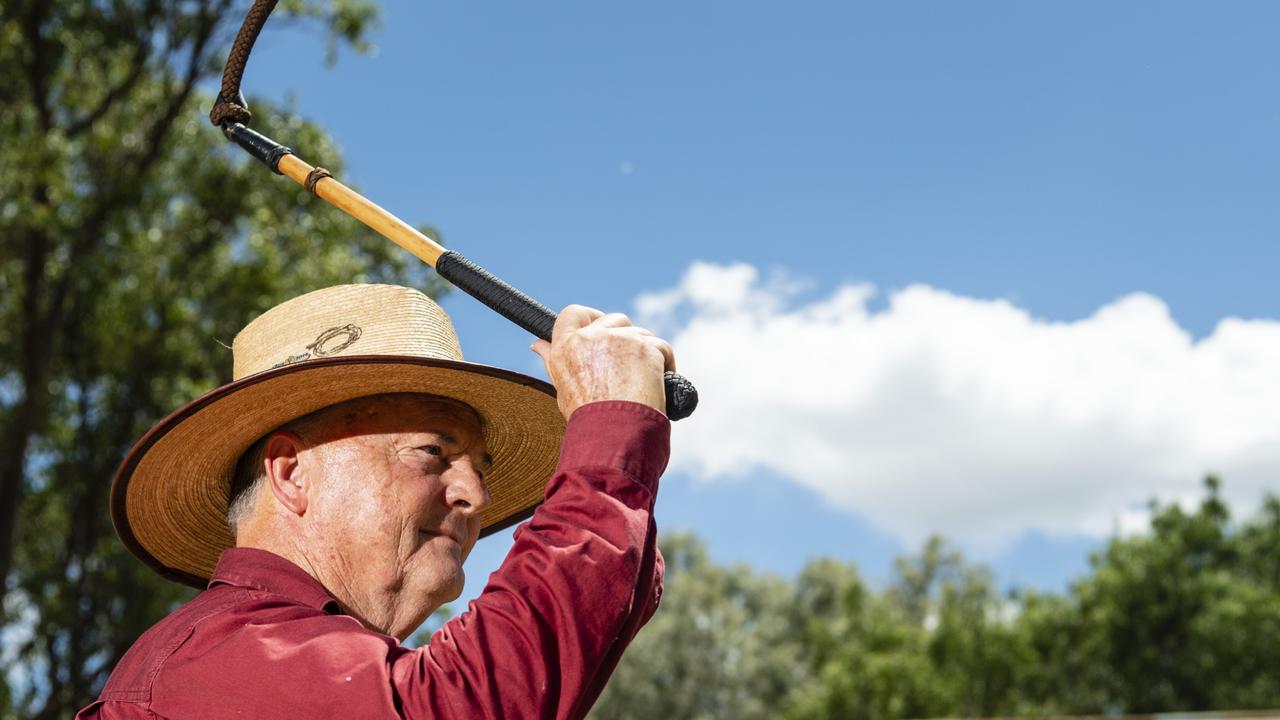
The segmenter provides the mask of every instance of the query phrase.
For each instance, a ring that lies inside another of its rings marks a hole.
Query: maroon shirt
[[[663,569],[652,512],[658,479],[668,460],[670,425],[659,412],[638,403],[607,401],[581,407],[569,421],[556,472],[547,486],[546,500],[515,534],[514,548],[467,611],[445,624],[424,648],[412,650],[346,616],[324,587],[288,560],[259,549],[238,548],[224,551],[206,591],[142,635],[114,670],[98,701],[79,713],[78,718],[581,718],[589,711],[630,640],[658,607]]]

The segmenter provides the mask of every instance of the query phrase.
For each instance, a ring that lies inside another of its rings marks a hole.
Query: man
[[[438,305],[414,290],[386,285],[349,285],[312,292],[273,308],[245,328],[233,341],[234,380],[170,415],[139,441],[117,474],[112,490],[112,514],[122,541],[164,576],[208,589],[144,634],[117,665],[98,701],[79,713],[81,718],[535,718],[579,718],[587,713],[632,637],[655,610],[661,590],[662,561],[656,547],[652,503],[670,448],[661,375],[675,364],[670,346],[622,317],[572,305],[561,313],[551,341],[534,343],[556,388],[516,373],[463,362],[451,324]],[[427,616],[463,590],[463,562],[479,536],[529,517],[506,560],[478,599],[416,651],[399,645]]]

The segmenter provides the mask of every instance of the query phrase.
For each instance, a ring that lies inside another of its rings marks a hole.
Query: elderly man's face
[[[490,500],[482,479],[488,460],[476,413],[463,404],[433,396],[393,395],[349,403],[322,417],[315,428],[306,429],[309,448],[298,455],[299,468],[313,478],[308,500],[306,524],[311,545],[324,553],[313,559],[322,581],[352,613],[369,625],[403,639],[437,607],[461,594],[464,579],[463,562],[479,536],[481,511]]]

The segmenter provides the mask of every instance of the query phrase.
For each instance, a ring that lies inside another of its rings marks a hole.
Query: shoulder
[[[204,592],[157,623],[137,639],[111,673],[100,699],[139,702],[149,701],[152,681],[171,655],[192,635],[197,625],[225,613],[247,599],[248,591],[242,588],[220,587]]]
[[[380,698],[383,689],[390,690],[390,661],[402,650],[393,638],[368,630],[350,616],[331,614],[268,592],[242,589],[243,596],[226,608],[195,623],[175,651],[169,655],[151,683],[151,708],[161,716],[240,717],[394,717],[392,702]],[[342,703],[359,687],[360,703],[349,709]]]
[[[239,700],[261,701],[265,695],[280,699],[280,682],[299,677],[332,676],[345,683],[354,672],[385,676],[388,659],[399,648],[394,639],[369,631],[349,616],[333,615],[273,593],[236,586],[219,586],[206,591],[158,623],[140,637],[116,666],[99,700],[111,704],[136,704],[162,714],[214,716]]]

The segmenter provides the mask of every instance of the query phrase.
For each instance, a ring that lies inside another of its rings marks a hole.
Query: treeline
[[[1113,539],[1091,557],[1091,570],[1064,594],[998,590],[990,571],[966,561],[939,538],[931,539],[918,555],[898,559],[894,579],[883,589],[870,586],[851,564],[829,559],[812,560],[793,582],[738,566],[716,566],[695,536],[674,534],[661,542],[669,571],[663,605],[626,655],[592,715],[596,720],[891,718],[1135,713],[1280,707],[1280,499],[1268,496],[1259,515],[1234,525],[1212,477],[1200,506],[1190,513],[1175,505],[1154,505],[1150,533]]]

